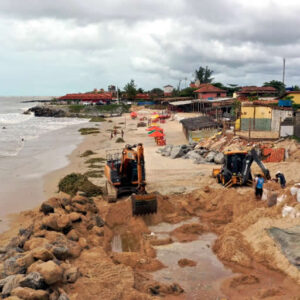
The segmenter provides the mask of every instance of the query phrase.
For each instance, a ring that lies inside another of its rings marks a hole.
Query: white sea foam
[[[88,120],[72,118],[57,118],[35,117],[31,114],[27,115],[23,114],[24,109],[25,111],[29,107],[24,107],[24,103],[20,103],[20,100],[10,99],[8,102],[0,98],[0,156],[16,156],[22,149],[27,141],[35,139],[48,132],[64,128],[65,127],[86,122]]]

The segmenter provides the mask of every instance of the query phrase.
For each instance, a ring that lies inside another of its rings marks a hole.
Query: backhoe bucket
[[[142,215],[156,213],[157,211],[157,196],[154,194],[145,194],[143,195],[133,195],[131,196],[132,204],[132,214],[135,215]]]

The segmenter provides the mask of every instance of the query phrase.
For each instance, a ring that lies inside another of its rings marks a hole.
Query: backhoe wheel
[[[104,189],[104,193],[103,194],[104,198],[108,203],[112,203],[117,201],[117,190],[110,182],[106,181]]]

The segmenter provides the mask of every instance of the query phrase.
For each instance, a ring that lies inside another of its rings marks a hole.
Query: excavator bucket
[[[135,215],[142,215],[156,213],[157,211],[157,196],[154,194],[149,194],[137,195],[133,194],[132,196],[131,194],[132,206],[132,214]]]

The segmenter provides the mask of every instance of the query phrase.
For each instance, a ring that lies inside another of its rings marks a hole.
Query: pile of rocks
[[[28,228],[19,230],[18,236],[14,238],[4,247],[0,249],[0,289],[1,297],[10,300],[69,300],[68,296],[62,287],[65,284],[74,283],[81,276],[79,268],[72,264],[75,258],[79,257],[82,251],[90,247],[99,245],[99,241],[103,236],[103,229],[104,223],[98,214],[98,210],[93,200],[82,196],[77,195],[72,198],[51,198],[42,204],[38,213],[33,216],[32,224]]]
[[[173,159],[179,158],[190,159],[196,164],[214,163],[218,164],[222,164],[224,161],[224,155],[222,152],[214,151],[209,150],[205,148],[201,148],[197,149],[195,148],[196,144],[191,144],[193,145],[168,145],[164,147],[157,150],[157,153],[161,154],[163,156],[169,157]]]

